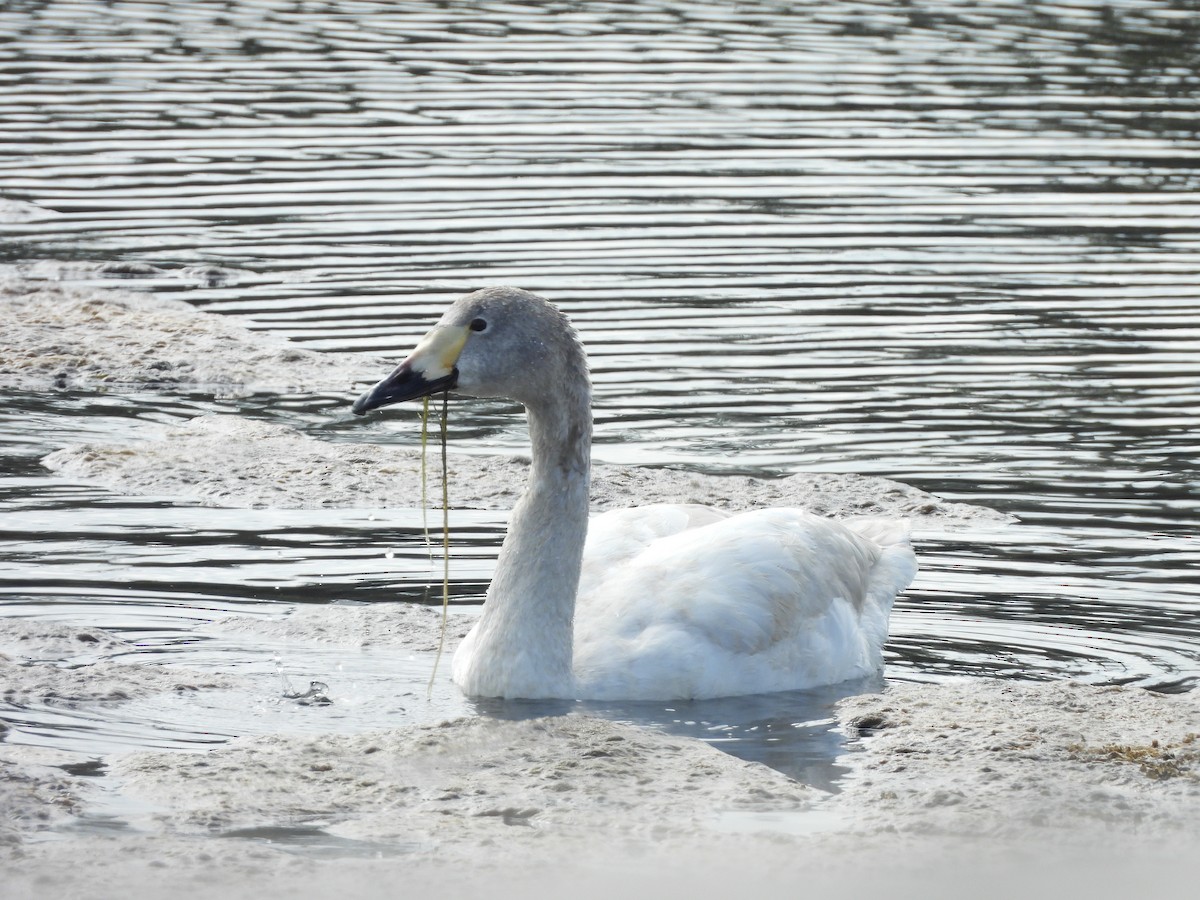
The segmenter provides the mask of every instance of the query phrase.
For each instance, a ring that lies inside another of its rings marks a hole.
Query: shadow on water
[[[704,700],[676,701],[546,701],[474,699],[469,702],[478,714],[504,719],[520,719],[573,714],[589,714],[624,723],[651,728],[670,735],[698,739],[745,761],[761,763],[811,786],[833,793],[846,769],[836,761],[845,754],[847,737],[839,730],[833,712],[834,703],[844,698],[884,689],[881,677],[807,690]]]

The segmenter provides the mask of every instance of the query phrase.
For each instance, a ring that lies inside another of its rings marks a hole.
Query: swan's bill
[[[439,326],[428,333],[408,357],[395,370],[356,400],[351,410],[357,415],[363,415],[370,410],[452,389],[456,386],[458,375],[455,365],[470,332],[466,326]]]

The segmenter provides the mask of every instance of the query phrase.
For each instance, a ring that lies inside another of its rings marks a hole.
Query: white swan
[[[707,698],[811,687],[867,675],[879,669],[892,600],[915,576],[916,561],[903,524],[873,520],[841,524],[794,509],[765,509],[736,515],[700,506],[658,505],[608,512],[588,522],[592,395],[584,350],[566,316],[544,299],[514,288],[493,288],[470,294],[455,302],[400,366],[355,402],[355,414],[452,388],[469,396],[511,398],[527,407],[531,445],[530,483],[514,509],[481,617],[453,656],[453,679],[468,695],[519,698],[668,699]]]

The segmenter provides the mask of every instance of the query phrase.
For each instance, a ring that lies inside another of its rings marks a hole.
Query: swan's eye
[[[484,332],[488,327],[488,322],[482,318],[476,318],[471,321],[469,326],[470,330],[477,332]]]

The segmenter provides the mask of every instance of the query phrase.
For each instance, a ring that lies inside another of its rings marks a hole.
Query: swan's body
[[[584,352],[567,319],[553,305],[527,292],[504,288],[481,291],[458,300],[399,368],[356,402],[355,413],[453,387],[472,396],[503,396],[522,402],[528,411],[532,449],[529,487],[515,506],[481,618],[454,655],[453,679],[469,695],[530,698],[665,699],[704,698],[810,687],[866,675],[878,670],[893,598],[910,583],[917,566],[903,525],[876,520],[840,523],[793,509],[765,509],[736,515],[700,506],[660,505],[614,511],[587,521],[591,430],[590,385]]]

